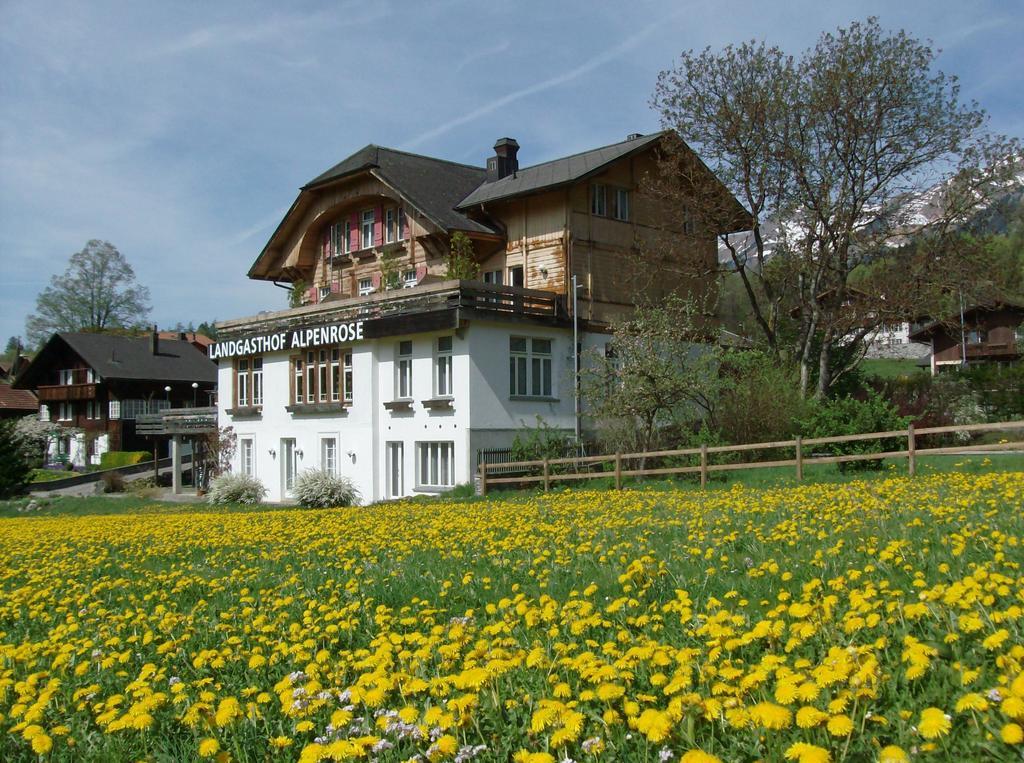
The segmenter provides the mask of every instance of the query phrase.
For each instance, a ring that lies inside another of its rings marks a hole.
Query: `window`
[[[552,382],[552,362],[551,351],[552,341],[548,339],[510,337],[510,396],[552,397],[553,393]]]
[[[101,403],[98,401],[88,401],[86,407],[86,418],[90,420],[96,420],[100,419],[102,415],[101,408]]]
[[[627,189],[619,188],[613,188],[611,193],[612,211],[612,217],[617,220],[626,221],[630,220],[630,193]]]
[[[398,342],[395,372],[395,393],[397,399],[408,399],[412,397],[412,340]]]
[[[597,184],[591,185],[591,214],[599,216],[607,216],[607,189],[605,185]]]
[[[325,437],[321,439],[321,468],[325,473],[333,475],[337,473],[337,439],[334,437]]]
[[[121,403],[117,400],[110,400],[108,408],[108,418],[112,420],[118,420],[121,416]]]
[[[417,446],[419,452],[417,481],[419,487],[430,488],[440,488],[454,486],[454,444],[450,442],[419,442]]]
[[[397,214],[395,208],[388,208],[385,212],[385,243],[391,243],[396,241],[397,227]]]
[[[363,211],[361,215],[361,248],[365,249],[373,247],[374,237],[375,213],[372,209]]]
[[[240,441],[240,457],[241,473],[248,476],[254,476],[254,440],[251,438],[242,438]]]
[[[165,399],[127,399],[120,402],[120,418],[127,420],[135,420],[139,414],[148,414],[157,413],[170,408],[170,402]],[[112,401],[111,414],[110,418],[115,418],[113,411],[113,403]]]
[[[374,292],[372,278],[363,278],[358,281],[358,296],[364,296],[372,294]]]
[[[976,345],[985,343],[987,340],[987,330],[980,328],[967,330],[967,340],[968,344]]]
[[[92,368],[88,368],[85,372],[85,379],[86,383],[90,383],[90,384],[95,382],[95,373]]]
[[[417,284],[416,272],[413,268],[404,272],[402,276],[402,288],[414,288]]]
[[[59,402],[58,417],[58,421],[68,421],[72,419],[73,413],[72,404],[67,402]]]
[[[263,357],[258,357],[237,358],[235,365],[235,398],[237,407],[261,406],[263,402]]]
[[[348,251],[348,231],[350,227],[350,223],[343,223],[339,222],[331,226],[330,231],[330,252],[332,256],[338,256]]]
[[[338,403],[342,400],[352,402],[352,351],[339,348],[327,348],[321,350],[311,351],[291,358],[292,372],[292,396],[291,401],[293,405]]]
[[[350,220],[349,220],[344,223],[344,236],[342,244],[343,246],[343,252],[347,254],[351,252],[351,246],[352,224]]]
[[[387,498],[400,498],[404,493],[404,444],[400,441],[393,441],[386,444],[387,449],[386,453],[387,459],[386,469],[387,479]]]
[[[437,338],[435,360],[435,391],[437,397],[449,397],[453,395],[452,365],[453,337],[449,336]]]
[[[330,286],[320,286],[319,289],[319,301],[321,302],[330,296],[331,292]]]
[[[48,406],[44,404],[40,405],[39,420],[43,422],[50,422],[50,410]]]
[[[508,283],[515,287],[524,287],[524,269],[522,265],[510,267],[508,269]]]
[[[403,240],[407,238],[407,223],[406,216],[404,209],[398,208],[398,240]]]
[[[487,284],[498,285],[502,285],[503,281],[502,275],[503,276],[502,272],[499,268],[498,270],[487,271],[482,274],[483,282]]]
[[[1015,328],[1015,340],[1016,344],[1020,349],[1024,344],[1024,322]]]

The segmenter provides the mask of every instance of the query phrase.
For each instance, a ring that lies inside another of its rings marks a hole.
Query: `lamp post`
[[[166,400],[168,403],[168,409],[170,406],[170,401],[169,397],[170,395],[171,387],[172,386],[168,385],[164,387],[165,394],[166,396]]]
[[[197,407],[197,391],[199,386],[197,382],[192,382],[191,386],[193,390],[193,408]]]

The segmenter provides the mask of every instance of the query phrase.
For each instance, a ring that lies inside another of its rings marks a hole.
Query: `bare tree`
[[[82,250],[72,255],[67,270],[59,276],[52,276],[50,284],[37,297],[36,312],[27,319],[26,329],[29,342],[37,346],[46,340],[51,333],[62,331],[87,331],[98,332],[121,328],[134,329],[143,325],[150,309],[148,288],[137,283],[133,269],[122,254],[110,243],[91,239]]]
[[[816,395],[825,395],[841,375],[859,362],[858,354],[838,351],[858,343],[882,324],[925,312],[950,281],[965,282],[977,263],[975,257],[945,257],[944,284],[926,276],[928,254],[963,247],[962,225],[1006,188],[1017,169],[1018,143],[986,133],[986,115],[975,103],[963,103],[956,78],[934,70],[935,51],[903,32],[889,33],[872,18],[821,36],[817,45],[796,60],[776,48],[755,41],[716,52],[683,53],[677,66],[660,74],[653,102],[666,126],[692,145],[750,212],[748,233],[721,235],[729,272],[736,272],[764,344],[775,354],[799,365],[801,389],[808,393],[812,375],[817,377]],[[685,153],[667,150],[661,173],[649,183],[654,194],[692,206],[697,223],[722,231],[723,202],[714,194],[700,192]],[[857,278],[870,265],[875,265],[875,280]],[[929,248],[906,245],[919,235]],[[880,283],[881,272],[897,279]]]

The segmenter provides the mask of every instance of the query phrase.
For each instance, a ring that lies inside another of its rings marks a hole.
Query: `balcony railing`
[[[39,386],[37,390],[38,399],[42,402],[58,402],[96,399],[96,383],[85,383],[81,384]]]
[[[242,334],[255,328],[270,325],[295,325],[324,319],[328,314],[331,319],[369,320],[458,308],[484,312],[523,316],[556,321],[569,318],[563,296],[554,292],[510,286],[486,284],[478,281],[457,281],[453,280],[421,285],[407,289],[396,289],[353,298],[330,299],[321,303],[281,311],[262,313],[256,316],[219,323],[218,328],[224,338]]]

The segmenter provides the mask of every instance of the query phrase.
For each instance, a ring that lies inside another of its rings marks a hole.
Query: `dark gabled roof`
[[[306,191],[336,180],[368,170],[375,170],[383,180],[393,187],[415,207],[446,231],[463,231],[485,233],[496,233],[493,229],[464,215],[456,209],[462,199],[486,179],[486,171],[482,168],[400,151],[371,144],[361,149],[306,184],[301,190]]]
[[[518,170],[513,174],[496,181],[483,183],[464,198],[457,204],[457,208],[467,208],[478,204],[549,189],[581,180],[600,171],[608,165],[652,146],[664,137],[664,131],[631,139]]]
[[[964,307],[963,314],[965,319],[980,312],[992,312],[1002,309],[1016,310],[1024,314],[1024,297],[1010,295],[1002,298],[990,304],[973,304]],[[916,327],[912,327],[908,337],[912,340],[917,341],[928,340],[937,329],[959,322],[959,315],[949,317],[946,321],[929,318],[922,318]]]
[[[33,412],[38,409],[38,402],[36,397],[31,391],[18,389],[13,389],[10,384],[4,383],[0,383],[0,411],[18,411]]]
[[[216,383],[218,366],[188,341],[160,339],[158,345],[158,354],[151,353],[151,336],[139,338],[107,334],[85,333],[59,333],[52,336],[29,365],[19,375],[14,384],[17,388],[26,389],[38,386],[38,379],[53,368],[53,356],[61,345],[68,347],[93,369],[101,381],[119,380]]]

